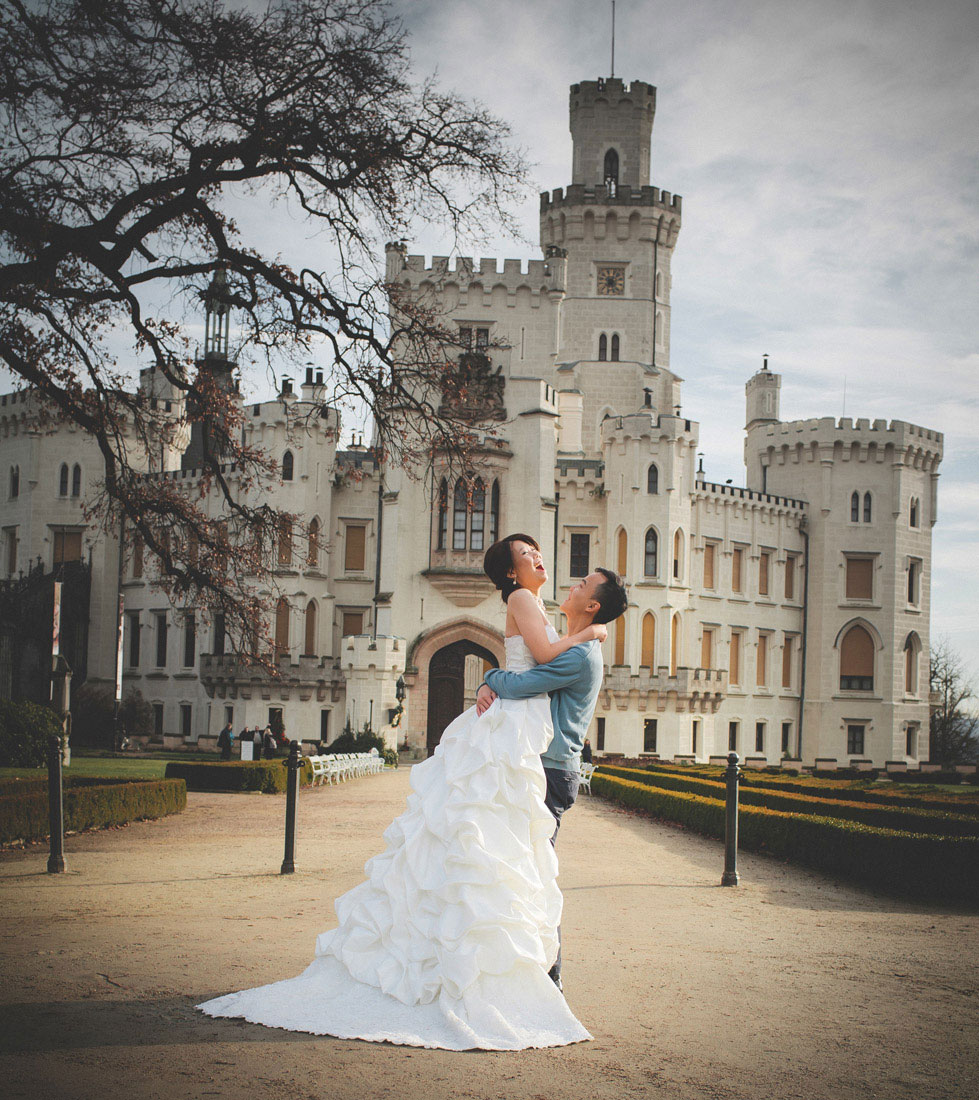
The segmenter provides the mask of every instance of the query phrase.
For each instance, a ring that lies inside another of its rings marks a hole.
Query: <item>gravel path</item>
[[[68,874],[48,877],[43,847],[0,853],[0,910],[3,916],[0,1073],[6,1098],[59,1098],[330,1100],[478,1098],[549,1100],[639,1097],[804,1100],[965,1098],[979,1094],[979,916],[965,911],[885,899],[764,858],[742,855],[740,887],[720,889],[721,845],[643,819],[584,795],[566,817],[559,842],[563,885],[566,995],[596,1040],[569,1048],[513,1053],[449,1053],[311,1037],[198,1015],[192,1005],[210,996],[291,976],[306,967],[316,933],[333,925],[332,898],[359,882],[364,861],[378,849],[381,829],[403,808],[409,775],[403,770],[300,794],[297,874],[281,877],[283,798],[273,796],[190,794],[187,812],[177,817],[67,838]]]

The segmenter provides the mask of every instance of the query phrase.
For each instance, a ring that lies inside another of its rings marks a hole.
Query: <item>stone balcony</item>
[[[634,674],[628,666],[607,666],[601,697],[606,707],[627,710],[632,702],[636,703],[639,711],[652,710],[663,712],[670,709],[680,712],[715,713],[726,695],[728,687],[728,674],[726,670],[679,666],[672,675],[668,666],[659,666],[654,669],[642,667]]]
[[[289,701],[292,697],[304,702],[315,698],[319,702],[338,701],[345,682],[343,671],[336,665],[334,657],[301,656],[294,662],[284,658],[277,665],[277,677],[237,655],[220,655],[202,654],[200,660],[200,680],[209,697],[220,699],[258,699]]]

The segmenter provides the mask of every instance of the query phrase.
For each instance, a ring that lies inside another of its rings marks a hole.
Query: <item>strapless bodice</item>
[[[514,636],[505,638],[506,670],[514,672],[523,672],[533,668],[537,664],[527,644],[521,635]],[[560,636],[556,630],[548,622],[546,630],[549,640],[553,642],[558,640]]]

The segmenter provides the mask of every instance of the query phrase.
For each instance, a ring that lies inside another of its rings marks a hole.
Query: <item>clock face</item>
[[[619,296],[624,294],[625,273],[623,268],[619,266],[602,266],[597,269],[597,290],[599,295],[614,295]]]

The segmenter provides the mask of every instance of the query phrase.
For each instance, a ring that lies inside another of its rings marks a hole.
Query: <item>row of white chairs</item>
[[[377,774],[385,768],[384,758],[374,749],[369,753],[316,755],[308,757],[313,772],[312,785],[330,785],[361,776]]]

